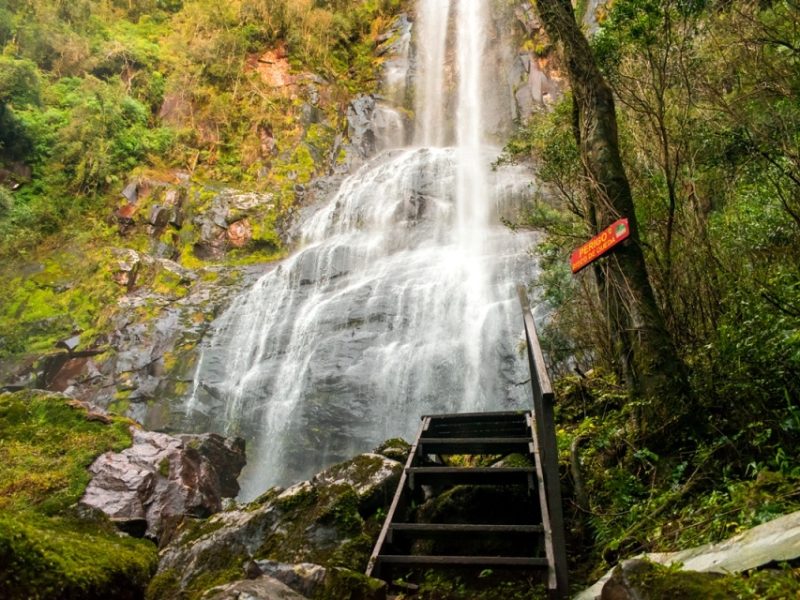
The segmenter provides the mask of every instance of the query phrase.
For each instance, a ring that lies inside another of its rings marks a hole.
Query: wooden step
[[[532,440],[530,436],[517,436],[513,437],[486,437],[446,438],[424,437],[419,440],[418,446],[420,454],[439,454],[443,455],[456,454],[501,454],[520,453],[525,454],[532,453]]]
[[[531,436],[530,431],[526,426],[519,424],[504,424],[496,427],[478,426],[462,426],[443,428],[432,428],[425,432],[425,438],[429,439],[466,438],[485,438],[508,437],[522,437]]]
[[[406,469],[409,486],[412,490],[419,485],[429,485],[433,484],[450,485],[515,485],[526,484],[532,489],[536,472],[534,467],[484,467],[474,468],[452,467],[413,467]]]
[[[433,523],[392,523],[389,529],[388,541],[392,541],[392,537],[396,534],[417,539],[426,539],[447,538],[457,535],[532,535],[544,532],[543,524],[455,524]]]
[[[380,564],[392,564],[423,567],[430,566],[469,566],[531,568],[545,568],[549,565],[545,557],[519,557],[497,556],[480,556],[426,555],[380,555],[376,558]]]
[[[475,422],[500,421],[504,420],[509,421],[520,419],[524,420],[525,416],[530,411],[522,410],[517,411],[504,411],[486,412],[464,413],[456,413],[434,414],[425,415],[421,418],[429,418],[434,422],[445,422],[449,423],[462,422]]]
[[[469,413],[450,415],[431,415],[425,418],[426,425],[422,434],[424,438],[441,437],[500,437],[523,436],[530,434],[530,430],[528,425],[530,413],[522,412],[486,413]]]

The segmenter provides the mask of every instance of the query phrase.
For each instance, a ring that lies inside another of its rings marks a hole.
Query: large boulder
[[[167,541],[177,525],[186,516],[205,518],[221,510],[223,498],[235,496],[238,492],[237,476],[245,464],[244,441],[239,438],[228,439],[216,434],[170,436],[162,433],[133,430],[133,446],[118,453],[108,452],[97,458],[90,468],[93,478],[80,502],[83,506],[100,510],[123,530],[136,535],[144,535],[162,543]]]
[[[378,454],[364,454],[326,470],[287,489],[273,488],[252,503],[216,514],[205,520],[185,523],[161,553],[159,572],[151,586],[163,595],[199,598],[209,586],[202,587],[208,580],[220,585],[237,578],[268,576],[281,581],[302,595],[318,596],[320,588],[359,587],[364,598],[379,598],[386,591],[362,575],[381,523],[376,511],[389,505],[402,470],[402,464]],[[330,595],[325,597],[350,597]]]

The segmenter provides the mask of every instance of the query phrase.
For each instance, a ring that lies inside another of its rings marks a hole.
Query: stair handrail
[[[417,458],[417,447],[424,431],[427,429],[430,422],[430,417],[423,415],[418,433],[410,449],[394,496],[388,512],[386,516],[378,539],[374,547],[367,566],[366,573],[367,577],[380,577],[380,570],[379,557],[387,538],[391,526],[397,513],[402,511],[406,507],[402,506],[403,494],[408,476],[409,469],[414,465]]]
[[[534,411],[534,424],[533,431],[541,458],[542,473],[547,500],[547,510],[552,534],[553,556],[556,579],[556,587],[552,591],[557,598],[565,598],[568,591],[566,548],[558,466],[558,452],[555,432],[554,411],[554,394],[537,333],[535,322],[525,286],[519,285],[517,289],[523,316]]]

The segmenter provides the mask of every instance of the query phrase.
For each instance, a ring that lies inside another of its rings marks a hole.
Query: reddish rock
[[[249,70],[255,70],[265,84],[275,88],[284,88],[296,84],[296,79],[291,73],[291,67],[288,60],[285,45],[279,44],[275,49],[267,51],[260,55],[252,55],[247,58],[247,66]]]
[[[117,210],[117,217],[121,219],[132,219],[139,207],[135,204],[125,204]]]
[[[87,370],[87,366],[91,359],[86,357],[67,359],[65,363],[59,368],[49,383],[47,389],[59,392],[63,392],[72,385],[73,380],[86,374]]]
[[[160,542],[167,542],[184,516],[205,518],[222,509],[222,497],[236,496],[239,488],[236,480],[245,463],[244,442],[241,438],[230,439],[214,434],[170,436],[162,433],[133,430],[133,446],[118,453],[109,452],[100,456],[90,467],[93,478],[80,502],[84,505],[102,511],[123,530],[133,534],[145,535]]]
[[[243,219],[230,224],[227,230],[226,235],[229,242],[233,247],[240,248],[244,247],[251,241],[253,234],[251,225],[247,219]]]

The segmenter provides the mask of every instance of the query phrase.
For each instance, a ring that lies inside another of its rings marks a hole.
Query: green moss
[[[319,514],[319,521],[323,523],[332,523],[340,534],[344,535],[353,534],[359,532],[363,526],[364,522],[359,513],[358,509],[359,501],[355,490],[349,485],[330,486],[324,490],[328,498],[323,498],[322,509]]]
[[[284,513],[280,519],[284,525],[279,532],[270,535],[256,553],[256,557],[288,562],[306,561],[326,565],[331,561],[333,556],[344,564],[350,565],[360,560],[353,560],[354,553],[360,553],[362,548],[356,549],[361,542],[354,542],[349,548],[344,547],[363,533],[364,522],[358,511],[358,498],[352,486],[345,484],[334,484],[300,490],[291,496],[277,500],[273,503]],[[329,543],[310,542],[309,537],[313,530],[322,531],[328,530]]]
[[[70,336],[75,330],[82,331],[82,343],[87,345],[106,325],[110,310],[124,290],[113,281],[114,259],[107,250],[107,231],[94,231],[98,238],[87,240],[85,233],[80,237],[52,240],[53,247],[43,247],[26,259],[8,261],[0,270],[0,284],[7,292],[0,301],[0,338],[8,338],[0,347],[0,358],[24,352],[42,352],[52,349],[57,340]],[[25,269],[26,275],[18,274]]]
[[[319,600],[337,599],[344,600],[378,597],[378,593],[387,586],[385,582],[365,576],[363,573],[348,569],[340,568],[331,568],[328,573],[323,588],[312,597]]]
[[[255,510],[264,505],[273,502],[282,492],[284,488],[276,487],[269,488],[269,489],[246,506],[246,510]]]
[[[218,560],[208,564],[203,573],[192,581],[186,589],[186,595],[190,598],[200,598],[205,591],[213,587],[241,579],[244,577],[243,563],[244,559],[237,556],[226,556],[224,552],[217,556]]]
[[[293,511],[300,509],[308,508],[316,502],[317,498],[317,489],[309,486],[307,487],[299,488],[295,493],[275,500],[275,505],[286,512]]]
[[[479,573],[472,570],[458,569],[442,570],[425,571],[419,579],[419,589],[415,597],[421,600],[439,600],[445,598],[449,600],[521,600],[544,599],[547,595],[543,584],[534,579],[515,576],[507,571],[486,569]]]
[[[503,458],[502,461],[504,466],[509,467],[529,467],[534,466],[530,457],[522,454],[514,453]]]
[[[150,582],[147,588],[145,598],[148,600],[161,600],[167,598],[175,598],[179,597],[180,589],[180,574],[174,569],[168,569],[155,575]]]
[[[116,415],[126,415],[130,405],[130,400],[129,400],[132,390],[128,389],[119,389],[115,392],[113,400],[109,404],[108,411]]]
[[[350,569],[361,572],[365,570],[375,542],[373,536],[363,533],[349,539],[334,551],[329,560],[328,565]]]
[[[178,274],[164,268],[159,268],[156,273],[151,285],[154,292],[167,297],[175,299],[184,297],[188,292],[188,287],[192,282]]]
[[[756,600],[766,598],[796,598],[800,588],[800,569],[764,570],[744,574],[724,575],[681,570],[679,564],[668,567],[643,560],[628,568],[627,577],[633,588],[641,591],[654,600],[670,600],[674,598],[701,598],[711,600],[726,600],[730,598],[737,598],[741,600]],[[618,567],[614,577],[619,577],[620,568]]]
[[[120,537],[113,531],[98,525],[60,517],[50,517],[31,512],[0,515],[0,563],[5,566],[0,574],[0,596],[7,599],[50,598],[133,598],[139,596],[156,568],[156,549],[150,542],[126,537]]]
[[[106,451],[119,451],[131,444],[130,421],[115,418],[110,426],[86,420],[84,410],[69,406],[67,397],[31,391],[0,394],[0,511],[28,510],[32,507],[47,514],[54,514],[65,509],[80,498],[90,478],[87,468],[97,456]]]
[[[196,540],[206,536],[220,529],[225,526],[225,522],[220,519],[185,519],[182,523],[180,532],[182,544],[188,544]]]
[[[109,597],[130,598],[140,594],[155,567],[157,551],[151,542],[121,536],[103,519],[88,520],[71,515],[69,510],[82,495],[90,478],[87,468],[97,456],[106,451],[119,451],[131,444],[130,421],[115,417],[110,425],[87,420],[85,410],[71,405],[69,399],[60,395],[26,391],[0,395],[0,563],[5,567],[0,574],[0,596],[7,598],[45,598],[62,597],[105,598]]]

